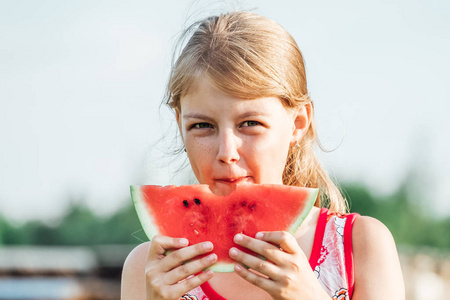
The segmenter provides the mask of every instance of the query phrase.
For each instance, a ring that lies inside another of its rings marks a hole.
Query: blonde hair
[[[172,68],[167,89],[165,102],[172,108],[180,109],[180,99],[187,94],[194,81],[201,76],[206,76],[218,90],[241,99],[253,99],[263,97],[277,97],[287,109],[294,109],[306,104],[313,106],[308,94],[306,77],[303,57],[294,39],[283,27],[273,20],[248,12],[233,12],[211,17],[199,22],[195,23],[184,32],[185,36],[194,31]],[[306,134],[297,146],[290,147],[283,175],[283,183],[287,185],[319,188],[319,201],[316,205],[322,207],[328,207],[331,211],[344,213],[347,209],[347,204],[339,189],[321,166],[313,150],[314,142],[318,142],[314,119],[312,115],[311,124]]]

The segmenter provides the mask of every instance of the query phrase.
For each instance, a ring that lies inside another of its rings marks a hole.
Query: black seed
[[[188,208],[189,204],[187,200],[183,200],[183,204],[186,208],[187,206]]]
[[[255,210],[256,206],[257,205],[253,204],[249,206],[250,211],[251,210]]]
[[[201,201],[199,199],[195,198],[194,200],[195,204],[200,205],[201,203]]]
[[[246,203],[248,202],[244,201],[240,204],[244,207],[248,204]]]

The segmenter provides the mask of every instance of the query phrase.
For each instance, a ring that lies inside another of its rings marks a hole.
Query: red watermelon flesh
[[[237,186],[236,190],[226,196],[218,196],[213,194],[207,185],[165,186],[146,185],[140,186],[131,186],[131,194],[135,207],[144,230],[150,240],[157,234],[173,237],[186,237],[191,245],[205,241],[211,241],[214,246],[213,252],[218,255],[218,262],[210,268],[217,272],[232,272],[235,261],[230,258],[228,254],[231,247],[236,247],[249,253],[247,249],[242,248],[233,242],[234,236],[239,233],[254,237],[258,231],[287,231],[294,234],[311,209],[317,197],[318,190],[314,189],[281,185],[268,185],[246,184]]]

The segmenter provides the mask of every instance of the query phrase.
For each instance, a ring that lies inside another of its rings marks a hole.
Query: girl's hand
[[[211,278],[214,274],[211,270],[195,275],[216,262],[217,258],[216,254],[209,255],[200,259],[192,260],[196,256],[210,252],[213,248],[212,242],[205,242],[188,246],[188,239],[165,237],[167,236],[155,236],[152,240],[147,259],[145,272],[146,276],[146,281],[147,299],[157,300],[158,299],[177,300],[187,292],[200,285]],[[175,250],[166,256],[165,257],[166,250]]]
[[[319,283],[314,274],[304,253],[293,236],[286,232],[276,231],[278,232],[260,232],[253,238],[241,234],[237,234],[234,239],[235,243],[251,250],[265,257],[267,261],[241,251],[236,248],[230,249],[230,257],[241,263],[235,266],[235,272],[244,279],[268,292],[274,299],[330,299]],[[245,267],[249,267],[267,277],[261,276],[250,271]]]

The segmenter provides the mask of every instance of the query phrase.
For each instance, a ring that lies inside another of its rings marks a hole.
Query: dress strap
[[[328,218],[328,209],[324,208],[321,208],[319,215],[318,221],[316,227],[315,235],[312,249],[309,261],[310,265],[313,271],[316,268],[318,261],[320,257],[320,253],[323,241],[326,225]]]
[[[354,287],[355,280],[354,275],[353,247],[352,246],[352,230],[355,219],[360,215],[356,213],[351,213],[346,216],[346,224],[345,222],[343,241],[344,242],[345,262],[346,273],[347,277],[348,287],[349,298],[351,299]]]

